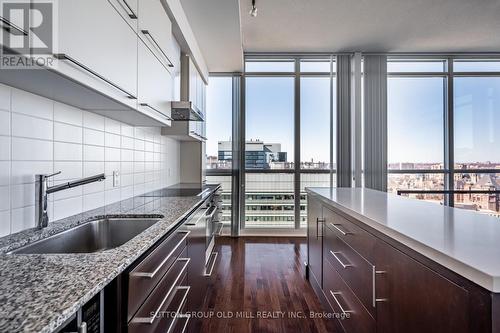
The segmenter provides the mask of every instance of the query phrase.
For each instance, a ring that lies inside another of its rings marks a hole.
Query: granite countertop
[[[50,223],[44,230],[30,229],[0,238],[0,332],[52,332],[65,322],[84,304],[100,291],[162,237],[175,227],[192,209],[203,201],[217,189],[218,185],[206,185],[202,195],[196,195],[171,197],[139,196]],[[10,251],[26,244],[49,236],[98,217],[114,216],[164,216],[161,220],[118,248],[95,253],[79,254],[6,254]],[[192,188],[191,184],[181,185],[174,188]]]
[[[307,188],[308,193],[320,196],[324,202],[361,222],[410,248],[492,292],[500,293],[500,218],[456,208],[449,207],[399,196],[369,189],[351,188]]]

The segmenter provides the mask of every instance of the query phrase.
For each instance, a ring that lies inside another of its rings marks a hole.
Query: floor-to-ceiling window
[[[453,188],[462,192],[454,194],[454,206],[490,214],[500,216],[500,202],[499,198],[500,184],[500,60],[455,59],[453,63],[453,94],[454,116],[454,163]]]
[[[332,147],[331,138],[335,136],[332,130],[333,107],[335,103],[335,59],[329,56],[321,58],[306,58],[298,57],[265,59],[261,57],[247,57],[245,67],[245,216],[242,227],[246,229],[288,229],[305,227],[307,214],[305,187],[316,186],[330,186],[331,175],[335,168],[335,161],[331,158],[336,154]]]
[[[388,62],[387,102],[388,136],[388,192],[395,192],[405,190],[443,190],[445,185],[444,173],[447,171],[445,167],[444,126],[446,107],[446,60],[431,60],[411,61],[393,60]],[[429,201],[443,203],[445,196],[441,193],[417,193],[410,196]]]
[[[498,147],[500,140],[500,61],[488,59],[458,59],[454,57],[414,60],[389,58],[388,63],[388,190],[420,199],[441,203],[499,216],[500,166],[500,151]]]
[[[221,221],[225,224],[230,224],[232,216],[231,213],[232,208],[231,204],[232,200],[231,178],[232,160],[232,135],[233,89],[233,78],[230,76],[210,76],[207,94],[207,109],[206,116],[207,120],[206,161],[206,180],[208,184],[215,184],[220,183],[222,188],[222,212]]]

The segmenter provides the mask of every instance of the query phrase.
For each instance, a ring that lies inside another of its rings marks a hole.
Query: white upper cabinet
[[[137,107],[137,35],[113,7],[110,2],[102,0],[66,0],[58,2],[59,16],[57,53],[63,55],[58,62],[58,71],[133,108]]]
[[[143,41],[139,41],[138,46],[138,107],[140,111],[168,126],[171,126],[171,102],[173,98],[174,90],[174,82],[171,75],[164,66],[164,64],[160,62]]]
[[[172,41],[173,37],[172,32],[172,24],[160,0],[139,0],[139,10],[138,31],[139,35],[146,43],[152,51],[170,72],[173,72],[172,69],[175,65],[173,50],[172,49]]]

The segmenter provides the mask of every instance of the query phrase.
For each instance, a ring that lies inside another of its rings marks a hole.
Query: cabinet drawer
[[[144,301],[146,297],[162,278],[186,247],[186,238],[190,232],[181,230],[175,232],[165,240],[155,249],[140,263],[129,273],[128,288],[128,301],[127,320],[130,320],[133,315]]]
[[[348,244],[364,257],[370,261],[373,261],[373,252],[376,242],[376,238],[366,231],[326,207],[323,211],[325,221],[324,225],[331,230],[341,239]]]
[[[169,271],[129,323],[128,328],[128,333],[148,333],[152,332],[165,333],[173,333],[177,317],[183,310],[185,306],[190,287],[185,285],[187,282],[187,266],[190,260],[186,258],[180,258],[172,267],[171,272]]]
[[[344,318],[339,320],[346,333],[371,333],[376,331],[376,324],[373,318],[363,306],[342,279],[336,270],[330,265],[329,261],[325,260],[324,262],[323,291],[333,311]]]
[[[329,229],[325,227],[324,234],[324,250],[323,257],[336,269],[339,274],[374,317],[375,315],[375,309],[373,303],[373,282],[374,266],[369,263],[348,245],[340,239]]]

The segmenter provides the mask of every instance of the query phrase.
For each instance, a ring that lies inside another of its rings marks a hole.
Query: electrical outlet
[[[113,170],[113,187],[117,187],[120,186],[120,176],[119,171],[115,170],[114,172]]]

